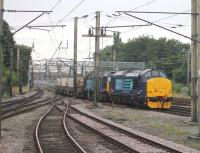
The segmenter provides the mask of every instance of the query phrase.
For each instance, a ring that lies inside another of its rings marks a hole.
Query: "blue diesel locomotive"
[[[113,72],[110,72],[99,78],[101,81],[100,85],[101,89],[100,92],[101,92],[99,101],[100,100],[104,102],[112,102],[120,104],[128,104],[140,106],[146,106],[150,108],[167,109],[171,108],[172,94],[172,83],[163,72],[155,70],[147,69],[145,70],[129,70]],[[85,84],[83,89],[84,91],[90,93],[84,97],[86,98],[90,98],[91,100],[94,95],[94,86],[95,81],[94,80],[94,76],[87,79],[85,79],[84,84]],[[93,89],[89,88],[91,89],[85,88],[90,85],[87,84],[93,80]]]

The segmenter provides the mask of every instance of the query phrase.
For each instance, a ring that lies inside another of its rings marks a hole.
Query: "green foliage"
[[[180,93],[181,92],[182,84],[177,84],[173,83],[173,93]]]
[[[113,44],[112,49],[117,51],[117,53],[120,49],[121,45],[122,41],[121,43],[120,33],[118,32],[114,32],[113,39]]]
[[[118,48],[116,59],[117,61],[132,62],[145,62],[147,68],[158,67],[156,68],[162,70],[167,73],[168,77],[176,82],[182,83],[186,83],[187,69],[187,52],[189,51],[190,45],[186,44],[174,39],[161,38],[157,39],[154,38],[149,36],[142,36],[130,40],[126,43],[122,43],[121,41],[115,41],[117,40],[115,39],[120,40],[119,35],[115,35],[114,38],[114,45],[112,46],[108,46],[103,49],[101,53],[102,57],[102,60],[107,60],[105,61],[111,60],[113,55],[112,52],[112,48]]]
[[[101,54],[101,59],[103,59],[105,61],[113,61],[112,56],[113,55],[112,52],[112,47],[110,46],[108,46],[103,49],[103,54]]]
[[[19,47],[20,53],[20,70],[22,75],[22,79],[23,85],[26,85],[28,82],[28,74],[29,64],[29,60],[31,60],[31,54],[32,48],[27,46],[21,45],[17,45],[18,49]]]
[[[186,68],[182,67],[179,68],[176,68],[172,70],[172,78],[177,82],[182,82],[182,81],[187,79],[186,75],[187,76]]]
[[[20,58],[21,64],[20,68],[22,76],[22,81],[24,85],[27,83],[28,78],[27,74],[28,72],[29,60],[31,60],[31,48],[26,46],[17,46],[16,45],[14,41],[13,36],[10,30],[9,31],[9,26],[7,22],[5,20],[3,23],[3,35],[1,39],[2,39],[3,47],[3,66],[2,70],[3,74],[2,80],[6,88],[7,87],[8,87],[10,81],[11,65],[10,67],[11,61],[11,53],[13,53],[12,59],[13,61],[13,63],[12,78],[11,78],[13,86],[18,84],[17,67],[17,47],[19,47],[19,48],[21,52]]]
[[[2,81],[7,85],[9,83],[10,73],[11,73],[10,69],[4,66],[3,69],[3,74]],[[12,83],[13,85],[17,85],[18,83],[18,78],[16,72],[12,71],[12,76],[11,80],[12,78]]]
[[[19,85],[18,84],[18,77],[16,72],[12,72],[12,84],[15,86]]]
[[[185,84],[177,83],[174,82],[173,85],[173,93],[177,94],[181,94],[180,93],[186,96],[190,96],[190,87],[186,86]]]
[[[11,32],[9,29],[9,26],[7,22],[5,20],[3,23],[3,35],[2,39],[3,47],[3,64],[5,67],[9,67],[10,65],[10,61],[11,51],[15,52],[16,50],[15,44],[12,33]]]

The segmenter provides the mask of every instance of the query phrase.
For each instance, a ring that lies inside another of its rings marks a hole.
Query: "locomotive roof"
[[[151,71],[151,69],[147,69],[145,70],[135,70],[127,72],[126,74],[127,78],[129,76],[136,76],[137,77],[140,73],[142,75],[149,71]]]
[[[110,71],[112,72],[105,72],[103,76],[108,77],[106,76],[111,76],[117,72],[114,71]]]
[[[129,70],[125,70],[121,71],[118,71],[113,74],[113,76],[120,76],[125,75],[128,71]]]

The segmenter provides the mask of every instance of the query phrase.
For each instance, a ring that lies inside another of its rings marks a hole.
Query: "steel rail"
[[[111,140],[109,141],[114,143],[112,144],[117,144],[119,146],[123,146],[121,147],[126,149],[124,150],[129,150],[130,152],[135,151],[133,152],[138,152],[134,150],[128,146],[124,144],[119,141],[116,141],[116,140],[112,138],[97,130],[88,126],[80,121],[73,117],[68,114],[67,114],[70,119],[76,122],[89,129],[92,131],[93,131],[98,134],[100,135],[98,136],[102,136],[104,139]]]
[[[40,153],[44,153],[43,152],[40,142],[39,137],[39,126],[41,125],[42,121],[52,110],[54,106],[53,104],[52,106],[40,119],[37,124],[35,132],[35,136],[37,145],[38,148]]]
[[[5,107],[2,111],[2,114],[8,113],[9,112],[14,111],[21,108],[31,106],[42,103],[43,102],[45,102],[51,99],[49,98],[41,100],[37,101],[32,102],[34,101],[32,101],[28,103],[22,104],[21,103],[14,105],[11,106],[13,107],[9,106],[9,107],[5,109]]]
[[[52,105],[50,109],[48,110],[47,111],[40,119],[37,124],[35,132],[36,141],[37,145],[38,148],[40,153],[44,153],[44,152],[41,145],[39,138],[39,128],[41,124],[44,119],[53,109],[55,106],[59,111],[63,112],[63,111],[60,107],[59,108],[55,102],[54,104],[54,102],[51,98]],[[83,153],[87,153],[86,152],[75,140],[70,134],[67,128],[66,124],[65,120],[66,122],[66,117],[68,110],[68,105],[66,105],[67,107],[66,106],[66,111],[64,112],[63,119],[62,119],[64,131],[66,135],[71,141],[76,148],[77,150],[78,148],[79,152]]]
[[[2,119],[3,120],[16,115],[20,114],[24,112],[30,111],[37,108],[42,106],[47,105],[52,102],[48,101],[50,100],[49,98],[47,99],[42,100],[35,102],[33,102],[26,104],[18,106],[15,108],[10,108],[6,109],[1,113],[3,114]],[[56,95],[50,99],[53,99],[53,101],[56,101],[60,99],[56,97],[58,96]]]
[[[170,148],[170,147],[165,145],[158,142],[156,142],[148,138],[146,138],[142,136],[131,133],[121,128],[108,123],[95,117],[84,113],[77,109],[73,107],[70,107],[73,109],[77,111],[81,114],[96,121],[108,126],[114,129],[122,132],[123,133],[127,134],[132,137],[134,138],[138,138],[142,141],[147,142],[151,144],[154,144],[154,146],[157,146],[167,150],[171,152],[175,152],[180,153],[182,152],[180,151],[175,148]],[[73,116],[72,118],[74,119]]]
[[[41,89],[37,89],[37,92],[34,94],[28,97],[26,97],[18,99],[7,101],[2,102],[1,105],[3,107],[9,106],[17,103],[22,103],[27,101],[31,99],[31,101],[33,101],[39,98],[43,95],[43,91]]]
[[[66,134],[77,148],[78,148],[79,151],[83,153],[87,153],[86,152],[76,141],[70,134],[67,128],[66,123],[66,117],[68,113],[68,107],[69,109],[68,104],[66,110],[66,111],[63,117],[63,124],[65,131]]]

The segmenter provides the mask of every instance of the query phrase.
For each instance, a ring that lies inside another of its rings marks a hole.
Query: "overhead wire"
[[[57,24],[61,23],[61,22],[73,12],[86,0],[82,0],[73,8],[72,9],[72,10],[65,15],[64,16],[62,19],[61,18]]]
[[[160,21],[168,19],[176,16],[180,15],[182,14],[173,14],[175,15],[171,15],[166,17],[161,18],[157,20],[151,21],[155,23],[156,23]],[[183,11],[183,13],[185,13],[191,11],[190,8],[189,10]]]
[[[49,10],[53,11],[58,5],[62,0],[58,0],[57,3]]]
[[[157,1],[158,0],[153,0],[151,1],[150,1],[146,3],[136,7],[135,8],[130,10],[131,11],[138,9],[151,4]]]
[[[84,22],[83,22],[86,27],[89,28],[93,26],[89,23],[88,18],[84,18]],[[91,20],[90,18],[90,21],[94,20],[96,18],[94,17],[93,16]],[[94,13],[93,12],[93,14],[94,14]],[[86,26],[86,24],[87,24],[87,25]]]
[[[148,2],[138,6],[130,10],[131,11],[138,9],[151,4],[157,1],[158,0],[152,0]],[[117,17],[107,23],[105,26],[109,25],[109,24],[118,18],[118,16],[115,16]]]
[[[136,16],[128,13],[124,13],[129,16],[137,19],[145,22],[153,25],[160,28],[173,33],[178,35],[184,37],[193,41],[200,42],[200,41],[191,37],[185,35],[172,30],[166,28],[157,24],[142,18]]]
[[[156,11],[115,11],[119,14],[126,12],[124,13],[129,13],[144,14],[166,14],[181,15],[199,15],[197,14],[185,12],[170,12]]]
[[[153,23],[160,23],[158,22],[164,20],[175,17],[176,16],[181,15],[179,14],[174,14],[176,15],[172,15],[162,18],[161,18],[157,20],[151,21]],[[136,30],[140,28],[143,28],[141,27],[135,27],[137,28],[132,28],[132,29],[121,33],[121,35],[124,34],[128,33],[134,30]],[[184,14],[184,12],[188,12],[191,10],[185,10],[187,11],[183,11]]]
[[[54,38],[56,42],[57,45],[58,43],[55,33],[54,29],[52,29],[52,30],[54,37]],[[50,15],[48,13],[49,20],[51,25],[53,25]]]
[[[60,43],[53,54],[49,61],[50,62],[53,58],[59,49],[62,44],[62,40]]]
[[[85,0],[83,0],[80,2],[68,13],[60,20],[57,20],[59,21],[55,24],[57,25],[65,20],[66,17],[68,16],[80,6]],[[52,27],[51,31],[53,31],[54,38],[57,44],[58,44],[58,42],[55,34],[54,27]],[[60,0],[50,9],[53,10],[58,6],[58,5],[61,1],[62,0]],[[50,34],[50,33],[49,31],[49,36],[52,44],[54,47],[55,49],[55,43],[54,45],[53,40]],[[49,20],[51,25],[53,25],[53,23],[51,19],[50,15],[48,15]]]
[[[49,37],[52,45],[55,50],[56,48],[54,42],[50,34],[50,32],[48,32]]]
[[[66,17],[68,16],[80,6],[85,0],[80,1],[70,12],[69,12],[65,15],[64,16],[62,19],[58,20],[59,21],[55,24],[57,25],[65,20]],[[51,30],[53,30],[54,36],[55,39],[58,44],[57,40],[54,30],[53,26]],[[53,8],[54,10],[55,8],[60,2],[61,1],[59,1],[58,1]],[[51,19],[49,15],[49,18],[51,25],[53,24]],[[51,39],[52,41],[52,38]]]
[[[130,10],[135,10],[139,8],[141,8],[145,6],[149,5],[157,1],[158,0],[154,0],[150,1],[144,4],[138,6]],[[107,26],[112,22],[118,18],[118,16],[115,17],[115,18],[104,25],[105,26]],[[104,41],[103,43],[102,41],[103,44],[111,39],[107,39],[105,40]],[[90,47],[90,49],[95,47],[93,46],[94,47]],[[131,29],[131,31],[132,31],[132,30]]]
[[[126,21],[137,22],[137,23],[139,22],[135,19],[129,18],[131,17],[122,16],[118,16],[118,19]],[[173,25],[179,27],[180,27],[189,26],[187,25],[177,24],[173,23],[175,24],[170,23],[166,23],[160,22],[156,20],[157,24],[158,23],[166,25]],[[107,17],[112,18],[117,18],[115,16],[111,16],[107,14],[103,14]],[[172,17],[171,14],[170,16],[163,18],[159,19],[160,21],[163,20],[166,18]],[[153,20],[152,22],[154,22]]]
[[[152,0],[148,2],[138,6],[130,10],[135,10],[143,7],[151,4],[157,1],[158,0]],[[118,16],[115,17],[117,18],[115,18],[112,20],[111,20],[104,25],[105,26],[111,25],[109,24],[118,18]],[[111,39],[108,39],[104,40],[103,44],[104,43],[110,40]],[[95,46],[91,47],[91,48],[95,48],[93,47]],[[132,31],[132,30],[131,29],[131,31]],[[86,49],[86,51],[87,51],[87,50]]]
[[[54,49],[56,49],[55,45],[53,40],[52,37],[51,38],[50,31],[48,32],[48,34],[50,38],[50,40],[52,44]],[[52,12],[59,4],[62,0],[58,0],[55,5],[51,8]],[[53,30],[54,39],[55,39],[57,45],[58,43],[55,33],[54,29],[52,29]],[[51,20],[50,14],[48,14],[48,19],[49,19],[51,25],[53,25],[52,20]],[[62,41],[61,42],[62,42]],[[61,43],[62,44],[62,43]],[[53,56],[54,56],[54,55]]]

